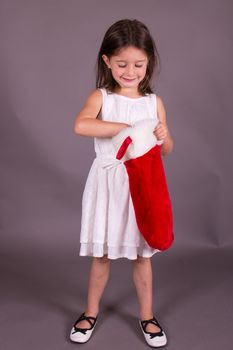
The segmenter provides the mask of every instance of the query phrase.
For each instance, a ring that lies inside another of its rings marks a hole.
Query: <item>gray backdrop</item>
[[[232,216],[232,100],[232,18],[233,2],[228,0],[192,0],[146,1],[124,0],[113,1],[37,0],[0,0],[0,72],[1,106],[0,148],[1,166],[0,178],[1,222],[0,262],[1,276],[0,348],[5,350],[18,349],[70,349],[76,345],[69,342],[69,332],[74,321],[83,310],[86,300],[87,284],[91,257],[78,257],[82,194],[88,172],[95,155],[92,138],[75,135],[73,128],[75,118],[91,90],[95,88],[95,66],[98,50],[105,32],[112,23],[123,18],[139,19],[148,26],[156,42],[161,58],[161,73],[154,81],[155,92],[162,97],[166,108],[168,125],[174,140],[174,152],[163,159],[173,206],[175,242],[171,249],[153,257],[154,311],[167,333],[169,343],[166,349],[192,350],[229,349],[232,338],[233,305],[230,296],[232,292],[232,259],[233,239],[231,222]],[[86,349],[103,348],[142,349],[147,347],[138,324],[138,307],[136,293],[132,280],[132,261],[123,258],[111,262],[111,276],[102,298],[100,320],[92,339],[85,345]]]

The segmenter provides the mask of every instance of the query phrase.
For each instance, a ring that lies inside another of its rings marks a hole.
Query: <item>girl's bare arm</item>
[[[166,113],[164,105],[162,100],[158,95],[157,98],[157,112],[160,122],[156,128],[155,127],[156,133],[155,131],[156,136],[160,139],[164,139],[164,141],[162,145],[161,152],[163,156],[170,154],[172,152],[174,143],[170,132],[168,128],[167,122],[166,119]]]
[[[131,125],[123,123],[104,121],[96,119],[101,108],[102,104],[102,94],[100,90],[96,89],[90,94],[85,103],[83,107],[76,117],[75,121],[74,128],[75,133],[81,135],[85,136],[100,137],[112,137],[116,135],[120,131],[124,128]]]

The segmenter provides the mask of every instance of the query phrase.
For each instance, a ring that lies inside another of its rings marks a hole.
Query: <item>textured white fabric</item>
[[[96,156],[89,171],[86,182],[82,198],[82,209],[79,256],[93,256],[100,257],[107,253],[108,259],[127,258],[131,260],[137,259],[137,255],[144,257],[150,257],[160,251],[149,246],[138,229],[135,216],[134,209],[129,189],[128,175],[123,160],[116,159],[116,153],[111,137],[107,138],[100,138],[94,137],[94,145]],[[151,94],[137,98],[131,98],[113,93],[107,93],[106,89],[101,88],[103,103],[98,119],[117,122],[123,122],[133,126],[135,122],[145,119],[157,119],[157,111],[156,94]]]

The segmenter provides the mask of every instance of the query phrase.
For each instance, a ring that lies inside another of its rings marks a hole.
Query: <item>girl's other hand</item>
[[[158,125],[156,127],[153,132],[157,139],[160,140],[164,140],[168,135],[168,129],[166,125],[160,121]]]

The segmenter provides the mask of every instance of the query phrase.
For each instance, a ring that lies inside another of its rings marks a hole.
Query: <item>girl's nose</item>
[[[134,74],[134,67],[132,66],[128,66],[127,70],[127,74],[130,78],[131,75],[133,78]]]

